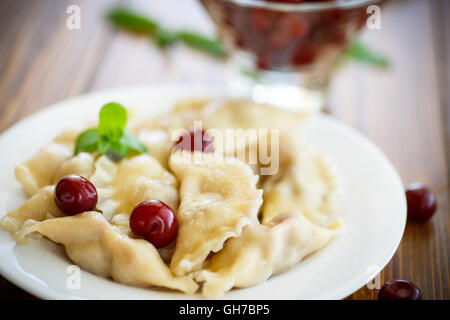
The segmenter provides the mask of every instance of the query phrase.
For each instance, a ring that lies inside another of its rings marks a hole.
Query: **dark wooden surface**
[[[449,299],[449,210],[449,163],[450,112],[449,107],[450,41],[450,1],[397,0],[389,2],[382,10],[382,30],[365,31],[362,38],[367,44],[388,56],[393,66],[386,71],[354,63],[347,65],[339,70],[331,82],[330,109],[333,115],[364,133],[385,152],[399,172],[405,185],[417,181],[428,185],[438,194],[439,210],[430,223],[422,225],[408,223],[400,247],[392,260],[381,273],[381,282],[396,278],[411,279],[421,288],[425,299]],[[160,51],[145,38],[132,36],[111,29],[103,19],[104,12],[116,3],[129,5],[162,19],[170,26],[190,26],[213,34],[213,26],[195,0],[146,1],[66,0],[1,0],[0,6],[0,133],[20,119],[52,103],[70,96],[103,88],[134,84],[173,83],[207,84],[213,87],[224,85],[224,68],[221,62],[178,45],[165,52]],[[0,277],[0,299],[32,299],[33,297]],[[82,13],[81,30],[67,30],[66,25],[66,8],[73,3],[79,5]],[[347,299],[375,299],[378,291],[363,287]]]

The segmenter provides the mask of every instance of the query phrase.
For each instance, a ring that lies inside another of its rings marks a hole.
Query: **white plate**
[[[225,295],[225,299],[342,299],[365,285],[389,262],[397,248],[403,234],[406,218],[406,205],[403,186],[397,173],[389,161],[378,148],[355,130],[328,116],[321,115],[311,125],[308,132],[308,141],[330,155],[337,164],[342,175],[344,194],[340,212],[346,223],[344,234],[291,270],[252,288],[233,290]],[[40,148],[66,127],[87,119],[96,119],[100,107],[106,102],[117,101],[136,109],[139,114],[151,114],[167,110],[179,97],[212,94],[209,90],[165,86],[161,87],[133,87],[103,91],[73,98],[56,104],[22,120],[0,136],[0,173],[0,217],[21,204],[25,198],[20,186],[14,179],[13,167],[29,158]],[[62,248],[46,240],[30,240],[27,245],[17,245],[8,233],[0,230],[0,272],[5,278],[38,297],[49,299],[180,299],[202,298],[200,295],[191,296],[169,291],[128,287],[81,270],[81,289],[69,289],[66,284],[69,275],[67,268],[71,265]]]

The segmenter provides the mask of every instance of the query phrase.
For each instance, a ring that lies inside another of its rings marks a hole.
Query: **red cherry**
[[[406,189],[406,193],[408,212],[408,219],[417,222],[424,222],[430,219],[437,210],[437,202],[436,197],[432,190],[418,183],[410,184]]]
[[[307,65],[313,63],[317,57],[320,51],[320,46],[314,42],[310,41],[311,42],[305,43],[299,47],[297,52],[294,55],[292,59],[293,64],[299,66]]]
[[[266,52],[261,52],[257,57],[257,62],[256,60],[257,68],[260,70],[269,70],[272,66],[272,59],[270,55]]]
[[[194,129],[189,129],[189,131],[184,133],[179,138],[177,142],[174,147],[175,150],[200,151],[205,152],[211,152],[214,150],[213,141],[209,135],[203,131],[194,131]]]
[[[293,45],[292,41],[302,37],[309,32],[309,22],[305,16],[296,14],[282,14],[279,18],[279,23],[277,27],[268,35],[268,42],[272,49],[282,49],[289,45]]]
[[[95,209],[98,199],[98,197],[96,189],[92,183],[86,179],[78,175],[73,174],[71,175],[65,176],[59,180],[54,190],[54,200],[58,208],[67,215],[73,215],[87,211],[91,211]]]
[[[333,24],[345,22],[348,20],[347,11],[342,9],[335,8],[337,9],[332,9],[324,13],[324,14],[322,18],[323,19],[328,21],[329,25],[335,25]]]
[[[157,248],[161,248],[170,244],[176,237],[178,230],[178,221],[172,209],[164,203],[158,200],[147,200],[137,205],[131,214],[130,219],[130,226],[132,231],[136,234],[143,237]]]
[[[281,26],[280,27],[282,31],[283,32],[287,33],[291,38],[295,38],[303,36],[307,34],[309,30],[310,24],[309,26],[309,21],[307,19],[303,14],[299,14],[295,15],[294,14],[290,14],[285,17],[281,22]]]
[[[268,42],[271,47],[272,50],[282,49],[287,45],[289,44],[290,39],[289,34],[275,31],[268,38]]]
[[[422,300],[422,295],[420,290],[415,284],[410,281],[406,280],[392,280],[387,282],[386,282],[380,290],[378,296],[378,300]]]
[[[249,13],[250,21],[251,23],[254,28],[260,31],[264,31],[269,29],[270,28],[272,24],[270,11],[262,9],[251,9]]]

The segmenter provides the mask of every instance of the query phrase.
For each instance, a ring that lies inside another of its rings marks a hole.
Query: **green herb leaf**
[[[177,33],[167,29],[163,28],[158,28],[155,35],[157,45],[161,47],[165,47],[174,43],[179,40],[178,34]]]
[[[243,69],[240,69],[241,74],[242,74],[255,81],[259,79],[260,77],[260,73],[258,71],[249,69],[241,68]]]
[[[108,138],[102,138],[99,143],[99,152],[103,154],[104,154],[113,161],[118,161],[126,157],[128,153],[128,149],[126,145],[121,142],[121,140],[116,141],[108,140]]]
[[[200,34],[194,31],[184,30],[172,30],[161,27],[158,22],[149,17],[124,8],[118,8],[108,12],[107,19],[117,27],[133,32],[144,33],[153,36],[156,43],[159,47],[164,47],[174,43],[177,41],[181,41],[190,46],[217,57],[223,57],[227,54],[219,40],[213,39]]]
[[[99,123],[98,130],[101,136],[108,136],[112,139],[118,140],[122,137],[124,128],[125,128],[127,120],[127,112],[125,108],[119,103],[112,102],[103,106],[99,114]]]
[[[389,66],[389,62],[387,58],[373,51],[360,42],[355,40],[347,49],[344,54],[344,58],[348,57],[362,62],[369,63],[376,66],[385,68]]]
[[[102,154],[107,155],[112,161],[117,161],[133,153],[146,153],[147,149],[133,134],[125,129],[127,118],[127,111],[123,106],[115,102],[111,102],[103,106],[99,114],[99,124],[98,128],[86,130],[79,135],[76,142],[75,151],[75,155],[81,151],[91,152],[97,150]]]
[[[88,129],[80,134],[77,139],[76,141],[75,148],[75,155],[76,155],[80,152],[84,151],[85,152],[91,152],[97,150],[100,137],[100,135],[97,129]]]
[[[201,50],[214,56],[221,57],[226,57],[226,52],[223,46],[219,40],[209,38],[198,33],[193,31],[182,30],[177,32],[179,38],[186,44],[190,46]]]
[[[98,151],[102,154],[106,154],[111,147],[111,143],[107,138],[103,137],[99,140],[98,147]]]
[[[146,147],[139,141],[135,135],[127,130],[125,130],[122,138],[121,141],[127,148],[128,154],[130,150],[141,153],[147,153],[148,151]]]
[[[110,11],[107,15],[108,20],[112,22],[115,26],[134,32],[152,34],[159,28],[158,23],[152,19],[148,17],[127,9],[121,8],[117,8]]]

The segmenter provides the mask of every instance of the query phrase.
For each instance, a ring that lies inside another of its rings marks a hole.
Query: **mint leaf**
[[[108,136],[112,139],[118,140],[122,137],[124,128],[125,128],[127,120],[127,112],[125,108],[120,104],[112,102],[103,106],[99,114],[99,123],[98,130],[101,136]]]
[[[257,80],[260,78],[260,73],[258,71],[249,69],[242,68],[241,70],[240,68],[240,73],[256,81]]]
[[[123,144],[120,140],[116,141],[112,141],[107,139],[108,138],[104,138],[100,140],[99,145],[99,152],[105,155],[113,161],[118,161],[126,157],[128,153],[128,149],[125,144]]]
[[[165,47],[174,43],[179,40],[177,33],[167,29],[163,28],[158,28],[155,35],[157,45],[161,47]]]
[[[98,145],[98,151],[102,154],[106,154],[111,147],[111,142],[107,139],[103,137],[103,138],[100,139]]]
[[[81,133],[76,140],[75,151],[75,155],[81,151],[91,152],[97,150],[102,154],[107,155],[112,161],[117,161],[133,153],[146,153],[148,149],[130,132],[125,130],[127,119],[127,111],[120,103],[111,102],[102,107],[99,114],[99,123],[98,128],[89,129]]]
[[[84,151],[85,152],[91,152],[97,150],[98,144],[100,137],[100,135],[97,129],[88,129],[80,134],[77,139],[75,145],[75,150],[74,154],[76,155],[80,152]]]
[[[385,68],[389,66],[389,62],[387,58],[377,53],[370,49],[362,43],[358,41],[354,41],[354,42],[350,44],[344,54],[344,58],[351,58],[356,60],[374,65],[380,67]]]
[[[129,150],[134,151],[141,153],[145,153],[148,152],[147,148],[138,140],[134,134],[126,130],[125,130],[122,138],[121,141]]]
[[[178,32],[177,33],[179,38],[186,44],[190,46],[201,50],[215,56],[220,57],[225,57],[226,52],[224,48],[219,40],[209,38],[198,33],[193,31],[183,30]]]
[[[226,51],[219,40],[207,37],[194,31],[186,30],[171,30],[163,27],[156,21],[149,17],[124,8],[117,8],[110,11],[107,15],[107,19],[115,26],[132,32],[140,33],[152,36],[157,45],[161,47],[165,47],[178,41],[216,57],[222,57],[226,56]]]
[[[121,8],[117,8],[110,11],[107,15],[107,19],[117,27],[131,31],[140,33],[153,34],[159,27],[157,22],[148,17],[132,11],[125,9]]]

